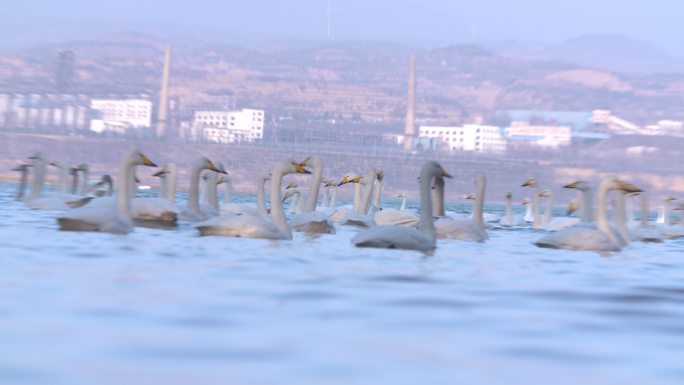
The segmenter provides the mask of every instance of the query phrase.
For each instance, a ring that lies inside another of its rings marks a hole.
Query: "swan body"
[[[447,216],[438,218],[434,223],[437,233],[437,238],[445,238],[459,240],[470,240],[478,242],[485,242],[488,238],[486,228],[483,219],[484,196],[486,185],[486,176],[482,173],[477,173],[475,179],[476,191],[473,209],[472,219],[457,219]],[[443,189],[443,185],[436,184],[437,188]]]
[[[524,226],[525,222],[522,216],[518,215],[512,215],[512,193],[508,191],[505,195],[506,201],[505,211],[505,215],[500,219],[499,224],[503,226]]]
[[[255,238],[279,240],[285,240],[292,239],[292,234],[285,220],[285,215],[282,202],[280,198],[280,192],[283,176],[287,174],[298,173],[311,173],[299,163],[289,160],[281,163],[276,167],[272,174],[271,187],[271,213],[272,221],[269,221],[264,217],[260,215],[256,216],[248,215],[233,215],[217,217],[202,222],[195,225],[201,236],[216,236],[239,237]]]
[[[310,235],[315,234],[335,234],[336,230],[329,216],[329,210],[325,209],[320,211],[316,210],[319,191],[323,178],[323,163],[319,156],[311,156],[301,163],[304,165],[309,165],[313,168],[311,184],[305,205],[300,212],[290,220],[290,227],[297,232],[303,232]]]
[[[120,234],[126,234],[133,230],[133,225],[131,211],[131,198],[129,194],[130,189],[129,185],[132,181],[133,168],[138,165],[157,166],[135,148],[123,158],[119,168],[119,178],[120,184],[115,201],[111,199],[103,198],[101,202],[92,206],[88,205],[68,212],[57,218],[61,231],[96,231]]]
[[[419,230],[412,228],[400,226],[378,225],[359,232],[351,241],[357,247],[393,248],[428,252],[436,249],[436,233],[432,217],[432,211],[433,211],[430,187],[431,181],[436,177],[450,177],[438,163],[434,161],[428,161],[423,166],[421,170],[420,180],[421,214]]]
[[[638,190],[631,185],[625,183],[614,178],[605,178],[599,187],[597,221],[595,226],[589,225],[580,225],[568,227],[545,236],[534,242],[538,247],[574,250],[613,251],[620,251],[627,241],[621,238],[611,226],[608,222],[607,213],[607,195],[609,191],[616,190],[631,192],[638,192]]]
[[[420,218],[414,213],[394,208],[383,208],[375,213],[374,218],[375,222],[379,225],[394,225],[412,227],[417,228],[419,223]]]
[[[179,217],[184,220],[191,221],[203,221],[213,216],[210,211],[203,211],[199,202],[199,184],[202,170],[208,170],[221,173],[226,173],[220,170],[206,157],[201,157],[193,163],[191,174],[191,183],[188,198],[187,205],[179,209]]]

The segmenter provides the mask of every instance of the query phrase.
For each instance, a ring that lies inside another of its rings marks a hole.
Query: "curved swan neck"
[[[506,220],[508,224],[512,223],[512,197],[508,196],[506,197],[505,216]]]
[[[168,175],[163,175],[159,177],[161,178],[160,179],[159,198],[163,199],[167,198],[168,190],[168,183],[167,179]]]
[[[28,166],[22,166],[21,169],[21,177],[20,184],[17,191],[15,199],[19,201],[23,199],[25,195],[27,185],[28,175]]]
[[[476,177],[476,194],[474,206],[473,216],[473,220],[477,226],[481,229],[485,228],[483,217],[484,198],[486,185],[486,178],[484,174],[478,174]]]
[[[436,232],[433,220],[433,211],[431,195],[431,182],[436,175],[429,165],[431,163],[427,163],[421,170],[420,181],[420,196],[421,208],[419,224],[419,230],[434,244],[436,237]]]
[[[440,177],[434,177],[433,202],[433,216],[439,216],[437,217],[445,216],[444,200],[445,184],[444,178]],[[403,198],[406,199],[406,197]]]
[[[330,205],[330,186],[326,186],[325,188],[324,195],[322,202],[322,207],[329,207]]]
[[[369,212],[372,194],[373,194],[374,188],[375,182],[374,184],[375,174],[376,176],[375,170],[372,170],[368,177],[368,180],[365,180],[365,188],[363,200],[358,212],[360,214],[366,214]]]
[[[218,184],[217,186],[218,179],[218,175],[215,171],[210,171],[207,176],[205,183],[206,191],[206,203],[216,210],[220,209],[219,208],[218,197]]]
[[[261,176],[258,182],[257,189],[257,205],[259,213],[264,217],[268,216],[268,212],[265,205],[265,185],[266,181],[270,180],[272,178],[267,176]]]
[[[643,229],[648,227],[649,205],[649,194],[645,191],[644,191],[640,193],[641,197],[641,206],[640,225]]]
[[[132,218],[131,211],[131,197],[130,193],[131,189],[131,184],[135,183],[134,179],[132,155],[130,154],[123,158],[120,164],[118,177],[119,183],[119,188],[116,195],[117,209],[118,213],[129,220]]]
[[[67,163],[60,163],[58,168],[59,170],[58,191],[61,193],[68,193],[69,185],[68,187],[69,181],[69,167],[65,164]]]
[[[89,167],[85,166],[87,167],[82,168],[81,171],[82,175],[82,179],[80,181],[80,195],[87,195],[88,193],[88,189],[89,171]]]
[[[230,203],[232,199],[233,188],[232,184],[232,180],[228,177],[225,182],[225,186],[224,190],[223,201],[226,204]]]
[[[541,219],[541,212],[539,198],[539,192],[537,187],[534,187],[533,190],[532,204],[533,216],[533,227],[535,228],[539,228],[542,226]]]
[[[203,164],[202,159],[194,163],[192,167],[191,174],[191,181],[189,193],[188,198],[188,205],[193,215],[198,216],[200,215],[199,200],[199,187],[200,175],[203,168]]]
[[[273,224],[277,226],[281,232],[285,235],[287,239],[292,239],[292,234],[286,222],[283,206],[280,195],[281,184],[283,177],[290,165],[288,162],[283,162],[277,166],[272,175],[271,180],[271,216]]]
[[[337,199],[338,187],[339,186],[335,185],[332,187],[333,189],[330,203],[330,207],[331,207],[334,209],[336,209],[337,203]]]
[[[167,184],[166,197],[170,204],[175,204],[175,200],[177,187],[177,168],[175,164],[172,163],[168,165],[169,171],[165,179]]]
[[[361,212],[360,211],[360,208],[362,204],[362,183],[358,182],[354,184],[354,190],[353,211],[357,213]]]
[[[380,199],[382,191],[383,185],[383,180],[376,180],[375,183],[375,190],[373,196],[373,208],[376,213],[380,208]]]
[[[316,156],[311,156],[310,160],[313,166],[313,172],[312,176],[311,185],[308,194],[305,207],[304,208],[305,212],[312,212],[316,210],[317,200],[318,202],[318,196],[323,177],[323,166],[322,162],[320,158]]]
[[[37,198],[41,196],[44,188],[45,170],[45,160],[38,158],[33,160],[33,164],[34,172],[32,184],[31,195],[31,199]]]
[[[623,243],[629,243],[630,237],[628,231],[626,227],[625,202],[625,196],[624,192],[620,191],[616,191],[615,196],[615,202],[614,221],[617,229],[624,241]]]
[[[600,184],[598,193],[597,222],[597,229],[599,230],[611,239],[615,245],[621,245],[621,243],[608,222],[607,211],[607,197],[612,185],[612,179],[604,179]]]

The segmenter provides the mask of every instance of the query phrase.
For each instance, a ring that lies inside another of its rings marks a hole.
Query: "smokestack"
[[[169,78],[171,55],[171,47],[168,43],[165,48],[162,79],[159,100],[157,129],[156,132],[157,137],[162,137],[166,135],[167,125],[168,94]]]
[[[415,55],[411,55],[409,62],[408,85],[407,105],[405,125],[405,149],[408,150],[412,149],[413,145],[413,141],[415,134],[415,107],[416,85],[416,60]]]

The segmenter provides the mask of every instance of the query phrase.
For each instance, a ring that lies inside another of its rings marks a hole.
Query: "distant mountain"
[[[498,53],[519,59],[557,61],[580,66],[624,73],[649,74],[656,73],[679,72],[684,71],[684,59],[669,54],[653,44],[624,36],[604,34],[583,36],[555,44],[529,44],[512,41],[493,43],[485,45],[490,49]]]

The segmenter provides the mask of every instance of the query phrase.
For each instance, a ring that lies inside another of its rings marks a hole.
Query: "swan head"
[[[27,169],[32,166],[28,164],[21,164],[12,169],[12,171],[18,171],[23,172],[27,170]]]
[[[292,189],[290,190],[285,192],[285,193],[282,199],[282,202],[284,202],[291,197],[295,195],[300,194],[300,191],[296,189]]]
[[[382,169],[378,170],[377,169],[376,175],[376,179],[379,181],[383,181],[384,177],[384,173]]]
[[[288,184],[285,188],[286,190],[291,189],[297,188],[299,186],[296,183],[292,182]]]
[[[547,198],[551,196],[551,191],[547,190],[545,190],[538,193],[538,196],[543,198]]]
[[[618,189],[626,193],[635,193],[642,192],[642,190],[633,184],[624,181],[618,180],[616,180],[617,184],[617,189]]]
[[[528,198],[524,198],[521,203],[523,206],[531,204],[530,203],[530,199]]]
[[[48,165],[60,168],[63,165],[58,161],[50,161],[52,162],[48,162]]]
[[[298,173],[307,174],[311,174],[311,171],[310,171],[305,168],[310,158],[305,158],[304,162],[300,162],[290,161],[291,165],[294,166],[295,171],[294,172]]]
[[[578,204],[577,201],[574,200],[570,202],[567,207],[567,216],[571,216],[578,208]]]
[[[470,193],[466,195],[465,195],[464,199],[467,200],[475,200],[475,196],[476,197],[474,193]]]
[[[332,187],[336,185],[337,183],[336,181],[331,179],[326,179],[328,180],[323,180],[322,182],[324,185],[324,187]]]
[[[151,176],[158,177],[163,177],[171,172],[169,166],[167,165],[160,169]]]
[[[511,199],[512,197],[512,192],[506,192],[505,194],[505,198],[507,199]]]
[[[586,181],[578,180],[564,186],[562,188],[575,189],[582,191],[589,191],[590,189],[589,185]]]
[[[201,169],[205,169],[213,171],[218,173],[227,174],[226,170],[221,171],[212,161],[205,157],[201,157],[197,162],[199,164],[200,168]]]
[[[663,201],[666,202],[670,202],[678,199],[679,198],[670,195],[666,195],[663,197]]]
[[[398,198],[403,198],[408,196],[406,194],[402,192],[403,193],[398,194],[397,197]]]
[[[535,178],[529,178],[523,183],[521,187],[538,187],[537,182]]]
[[[41,152],[37,152],[33,155],[28,157],[28,159],[33,160],[44,160],[43,156]]]
[[[357,174],[355,173],[347,173],[342,179],[337,186],[341,186],[345,184],[352,183],[359,183],[361,182],[363,178]]]

